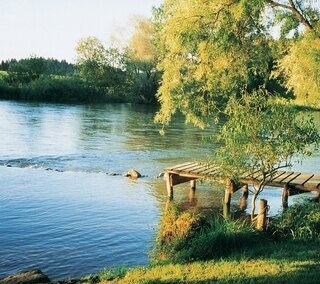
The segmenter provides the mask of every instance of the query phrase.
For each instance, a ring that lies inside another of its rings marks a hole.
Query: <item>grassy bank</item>
[[[246,222],[237,220],[225,220],[219,217],[195,215],[187,212],[180,212],[178,206],[172,206],[163,214],[158,234],[156,246],[151,255],[151,265],[147,267],[140,267],[129,269],[123,267],[103,270],[100,274],[88,281],[88,283],[195,283],[319,283],[320,267],[320,203],[303,203],[291,207],[285,213],[270,222],[267,232],[258,232]]]

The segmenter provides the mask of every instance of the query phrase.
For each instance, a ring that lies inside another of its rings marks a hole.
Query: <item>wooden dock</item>
[[[271,186],[283,188],[282,202],[284,207],[287,207],[288,201],[288,196],[298,193],[312,191],[317,192],[317,198],[320,199],[320,174],[285,171],[277,171],[266,180],[266,186]],[[188,163],[181,164],[166,168],[164,177],[165,179],[168,196],[171,200],[173,197],[173,186],[190,181],[191,183],[191,191],[194,195],[196,188],[196,179],[213,179],[217,177],[219,173],[219,168],[213,165],[195,162],[186,162]],[[225,203],[230,202],[231,195],[241,187],[245,185],[258,184],[261,180],[261,175],[257,174],[244,174],[240,179],[240,186],[236,187],[232,186],[230,188],[230,182],[226,178],[227,186],[226,184]]]

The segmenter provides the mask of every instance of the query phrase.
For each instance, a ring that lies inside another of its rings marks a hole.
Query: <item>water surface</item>
[[[166,202],[166,192],[163,181],[158,175],[165,167],[191,160],[203,159],[215,149],[215,143],[208,145],[203,138],[211,134],[216,128],[202,131],[184,123],[181,117],[176,117],[166,131],[166,136],[159,136],[160,126],[153,123],[155,108],[127,104],[91,106],[73,105],[30,104],[0,101],[0,108],[0,267],[0,278],[19,271],[38,267],[52,279],[61,279],[67,277],[79,277],[86,274],[95,273],[105,267],[122,265],[131,266],[148,264],[148,252],[153,243],[159,219]],[[188,183],[175,187],[175,199],[183,205],[204,209],[220,206],[223,195],[223,188],[217,185],[199,184],[195,201],[190,202],[188,198]],[[272,189],[263,193],[272,205],[272,213],[274,214],[280,209],[281,189]],[[320,171],[319,158],[318,154],[306,160],[302,168],[306,171]],[[126,178],[122,175],[132,168],[138,170],[144,177],[135,181]],[[240,196],[236,194],[234,198],[235,205]]]

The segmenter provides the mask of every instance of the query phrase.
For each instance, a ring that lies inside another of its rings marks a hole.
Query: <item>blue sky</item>
[[[134,16],[150,17],[152,7],[160,5],[164,0],[0,0],[0,60],[15,58],[19,59],[28,57],[32,55],[55,58],[60,60],[65,59],[70,62],[73,62],[76,56],[75,51],[75,46],[80,39],[89,36],[94,36],[98,38],[107,46],[111,42],[111,38],[115,36],[119,39],[125,38],[128,34],[130,30],[130,19]]]

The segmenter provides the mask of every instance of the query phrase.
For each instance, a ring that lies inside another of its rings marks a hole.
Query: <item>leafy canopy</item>
[[[245,1],[177,0],[166,0],[164,3],[159,35],[162,52],[162,57],[158,67],[163,71],[162,82],[158,92],[158,99],[162,106],[156,117],[156,121],[165,124],[169,123],[172,115],[178,110],[185,114],[187,122],[191,122],[200,127],[205,127],[209,122],[210,116],[216,114],[218,109],[234,94],[240,94],[242,90],[256,88],[257,81],[267,78],[269,63],[269,50],[260,19],[264,1],[255,0]]]
[[[250,94],[245,93],[240,99],[233,97],[229,101],[226,109],[227,121],[223,126],[219,135],[219,140],[223,146],[217,151],[217,157],[222,170],[229,176],[237,180],[243,172],[260,173],[262,177],[266,178],[277,170],[284,167],[292,166],[293,162],[301,161],[305,157],[311,155],[312,151],[319,143],[319,134],[314,124],[312,116],[300,113],[291,105],[282,99],[273,97],[268,93],[263,90],[258,90]]]

